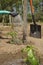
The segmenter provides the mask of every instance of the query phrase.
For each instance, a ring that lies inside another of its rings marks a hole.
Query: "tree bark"
[[[23,4],[23,20],[24,22],[23,27],[23,44],[25,42],[27,33],[27,0],[22,0]]]

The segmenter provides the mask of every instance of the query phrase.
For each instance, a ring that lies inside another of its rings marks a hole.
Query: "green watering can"
[[[8,14],[14,17],[18,15],[18,13],[15,13],[13,10],[12,12],[4,10],[0,10],[0,14]]]

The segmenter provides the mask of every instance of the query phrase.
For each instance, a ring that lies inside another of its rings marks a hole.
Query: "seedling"
[[[23,53],[24,51],[27,55],[26,59],[23,61],[25,61],[27,65],[29,65],[30,62],[30,65],[39,65],[39,61],[36,57],[33,51],[33,47],[32,46],[28,46],[22,50]]]
[[[15,43],[15,41],[17,38],[17,32],[10,32],[7,34],[11,36],[10,44],[11,43]]]

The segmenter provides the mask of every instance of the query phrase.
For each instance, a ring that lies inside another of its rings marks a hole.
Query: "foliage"
[[[27,54],[27,59],[26,57],[25,61],[27,64],[28,65],[29,62],[31,65],[39,65],[39,62],[34,54],[33,49],[33,47],[32,46],[28,46],[21,51],[24,52]]]
[[[11,32],[7,34],[9,35],[13,38],[14,37],[16,37],[17,33],[15,32]]]
[[[0,10],[10,10],[11,11],[14,6],[16,8],[17,12],[19,12],[21,15],[23,15],[23,9],[22,9],[23,4],[22,4],[22,0],[13,0],[13,1],[12,0],[0,0]],[[40,3],[42,0],[33,0],[33,4],[35,9],[35,12],[38,13],[36,12],[38,10],[38,12],[40,12],[40,6],[39,5],[40,5]],[[27,17],[29,21],[31,21],[31,16],[28,15],[28,17]],[[7,17],[4,18],[7,20],[5,22],[10,20],[8,20],[9,18],[8,18],[8,14]],[[2,16],[0,16],[0,21],[2,21]],[[43,20],[42,18],[39,18]],[[28,0],[29,3],[29,0]],[[28,6],[29,6],[29,5]],[[30,9],[30,8],[29,8]],[[29,11],[30,11],[30,10]],[[42,12],[43,13],[43,12]],[[40,13],[39,14],[40,14]],[[39,17],[39,16],[38,16]],[[7,18],[7,19],[6,18]]]
[[[15,41],[17,38],[17,32],[10,32],[6,34],[11,36],[10,44],[11,43],[15,43]]]

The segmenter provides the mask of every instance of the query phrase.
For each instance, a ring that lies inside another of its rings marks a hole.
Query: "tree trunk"
[[[23,44],[25,42],[27,33],[27,0],[22,0],[23,4],[23,20],[24,22],[23,27]]]

